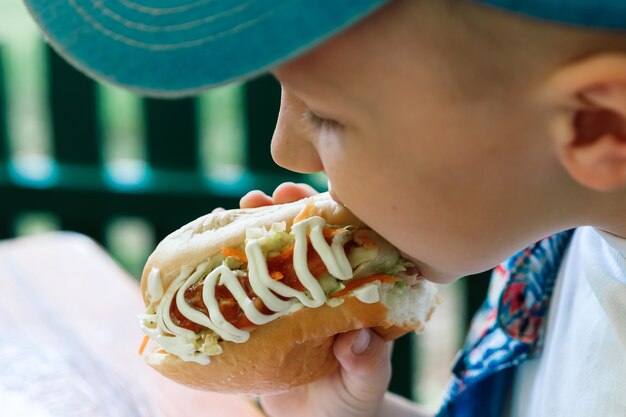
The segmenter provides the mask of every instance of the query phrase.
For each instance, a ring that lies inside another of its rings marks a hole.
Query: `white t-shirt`
[[[626,417],[626,240],[590,227],[583,227],[576,231],[560,268],[549,313],[543,351],[538,357],[527,361],[518,368],[514,381],[511,399],[510,417]]]

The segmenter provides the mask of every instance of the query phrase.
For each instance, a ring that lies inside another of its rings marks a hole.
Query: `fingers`
[[[381,406],[391,375],[391,365],[390,360],[391,344],[384,341],[369,329],[364,329],[338,335],[334,345],[334,353],[341,366],[336,373],[308,385],[300,386],[276,395],[264,396],[261,402],[267,415],[275,417],[314,416],[372,417],[380,415]]]
[[[361,402],[368,403],[379,401],[386,391],[391,377],[391,365],[390,361],[391,349],[391,343],[383,340],[368,328],[339,335],[334,346],[334,353],[342,367],[341,371],[345,387],[354,399]]]
[[[307,184],[301,183],[285,182],[278,186],[271,197],[259,190],[250,191],[240,199],[240,208],[251,208],[271,205],[276,204],[284,204],[299,200],[313,195],[318,193],[314,188]]]
[[[286,182],[279,185],[275,190],[273,194],[274,204],[283,204],[288,203],[302,199],[313,195],[318,193],[314,188],[307,184],[302,183],[296,184],[292,182]]]
[[[251,208],[272,205],[274,204],[274,200],[261,191],[257,190],[249,192],[240,199],[240,208]]]

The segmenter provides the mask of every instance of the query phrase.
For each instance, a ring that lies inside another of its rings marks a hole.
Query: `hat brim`
[[[25,0],[28,8],[46,35],[50,43],[64,58],[89,75],[149,96],[174,97],[194,94],[208,88],[255,75],[308,50],[334,34],[349,26],[384,4],[386,0],[152,0]]]

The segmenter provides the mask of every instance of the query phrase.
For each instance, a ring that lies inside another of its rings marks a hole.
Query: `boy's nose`
[[[272,157],[277,164],[292,171],[303,173],[312,173],[322,171],[323,165],[313,141],[315,133],[312,127],[306,125],[303,116],[307,109],[304,103],[283,87],[279,115],[271,146]]]

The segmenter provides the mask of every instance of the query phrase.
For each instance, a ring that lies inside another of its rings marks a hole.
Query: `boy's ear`
[[[558,158],[573,179],[585,186],[600,191],[610,191],[626,186],[626,54],[610,54],[587,57],[556,70],[548,85],[552,103],[556,103],[557,109],[553,122],[552,134]]]

